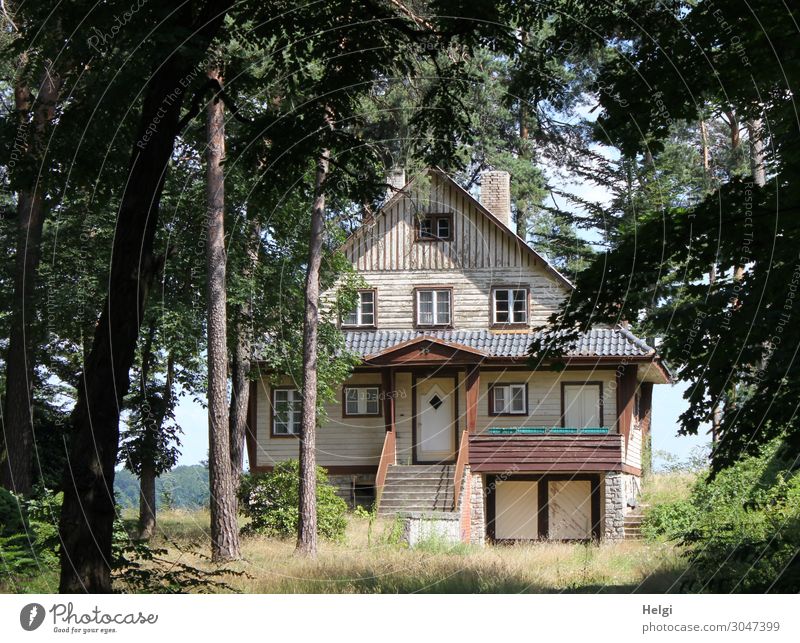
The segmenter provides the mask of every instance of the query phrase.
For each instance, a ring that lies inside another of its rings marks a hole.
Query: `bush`
[[[277,464],[272,472],[246,477],[241,486],[239,496],[239,504],[241,512],[251,520],[241,531],[246,534],[257,534],[270,536],[289,537],[296,535],[298,526],[299,480],[299,464],[297,460],[289,460]],[[316,489],[318,533],[324,538],[338,540],[343,539],[347,523],[346,517],[347,507],[345,501],[338,496],[335,489],[328,481],[326,470],[317,466],[317,485]]]
[[[800,478],[792,455],[778,440],[766,446],[758,456],[745,457],[734,465],[721,471],[712,479],[701,479],[695,484],[689,501],[679,501],[653,508],[646,518],[644,528],[647,535],[663,535],[677,540],[687,546],[685,554],[690,561],[690,578],[687,589],[722,592],[800,592]]]
[[[696,519],[696,510],[693,504],[686,499],[653,506],[646,514],[642,523],[642,534],[647,538],[653,540],[661,537],[671,540],[681,539],[684,533],[689,529]]]

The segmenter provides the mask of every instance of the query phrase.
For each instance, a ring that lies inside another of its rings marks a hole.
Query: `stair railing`
[[[464,430],[460,437],[458,453],[453,476],[453,511],[458,510],[462,488],[462,484],[465,468],[468,460],[469,446],[469,435],[468,431]]]
[[[376,507],[379,505],[382,492],[384,488],[389,466],[396,464],[396,432],[391,430],[386,432],[375,481],[375,489]]]

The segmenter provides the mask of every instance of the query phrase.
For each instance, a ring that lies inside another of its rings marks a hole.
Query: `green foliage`
[[[259,534],[269,536],[288,537],[296,535],[298,526],[299,486],[299,464],[297,460],[289,460],[276,464],[273,472],[247,477],[243,480],[239,494],[241,510],[250,521],[242,530],[245,534]],[[325,469],[317,466],[317,525],[319,536],[333,540],[343,539],[347,525],[346,513],[347,507],[345,501],[336,494],[336,490],[328,481]]]
[[[57,566],[58,528],[58,522],[63,494],[50,491],[44,488],[39,488],[31,499],[18,498],[4,489],[0,489],[0,575],[0,581],[12,580],[40,574],[46,569],[54,570]]]
[[[649,539],[665,538],[669,540],[677,540],[692,526],[697,518],[697,511],[694,505],[688,500],[680,500],[674,502],[656,505],[647,512],[642,524],[642,534]]]
[[[689,499],[654,507],[646,517],[642,530],[650,537],[662,536],[685,544],[691,573],[687,588],[695,591],[776,592],[800,592],[800,478],[794,459],[779,440],[764,446],[759,455],[745,458],[731,467],[722,470],[712,479],[701,479],[696,483]]]
[[[4,488],[0,487],[0,536],[6,536],[18,533],[24,530],[26,523],[24,509],[24,501],[19,500],[15,495]]]

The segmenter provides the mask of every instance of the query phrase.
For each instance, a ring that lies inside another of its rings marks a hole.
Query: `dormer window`
[[[519,324],[528,324],[528,288],[515,288],[497,287],[493,289],[492,302],[493,306],[492,315],[492,322],[496,325]]]
[[[417,240],[422,241],[439,241],[450,240],[452,237],[452,216],[449,214],[429,214],[418,219]]]
[[[375,310],[376,296],[375,290],[362,290],[358,292],[358,301],[356,307],[347,315],[342,319],[342,326],[351,327],[374,327],[376,314]]]
[[[416,289],[416,322],[417,326],[442,326],[446,327],[451,325],[451,290],[449,289]]]

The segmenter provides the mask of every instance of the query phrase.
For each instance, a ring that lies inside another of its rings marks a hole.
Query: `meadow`
[[[679,592],[687,569],[677,544],[660,541],[634,540],[596,544],[575,544],[548,542],[497,546],[450,545],[439,541],[428,541],[411,551],[398,541],[398,522],[386,519],[373,519],[352,513],[343,542],[321,542],[316,561],[294,556],[294,540],[256,537],[242,539],[243,559],[224,566],[240,575],[229,574],[220,578],[229,588],[216,587],[212,590],[251,593],[526,593],[658,593]],[[207,510],[172,510],[159,513],[158,532],[151,546],[166,549],[165,559],[205,570],[214,568],[209,561],[209,516]],[[652,476],[642,498],[651,505],[686,495],[692,477],[682,474]],[[6,591],[29,592],[54,592],[57,588],[56,570],[45,570],[36,578],[2,588]],[[123,516],[131,527],[135,516],[130,509]]]

